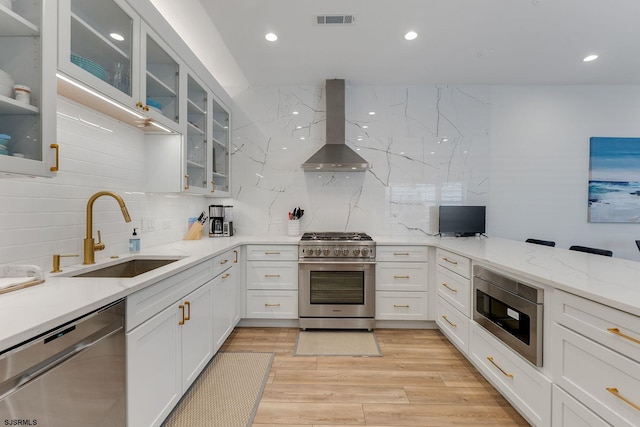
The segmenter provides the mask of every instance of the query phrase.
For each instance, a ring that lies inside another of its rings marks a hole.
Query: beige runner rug
[[[165,421],[162,427],[243,427],[251,425],[265,386],[274,356],[274,353],[220,352],[212,360]]]
[[[300,331],[298,334],[294,355],[299,356],[381,356],[380,349],[374,332],[354,331]]]

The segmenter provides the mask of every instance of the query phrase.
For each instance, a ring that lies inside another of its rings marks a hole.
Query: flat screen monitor
[[[472,236],[485,233],[486,206],[439,206],[439,233],[442,235],[467,236]]]

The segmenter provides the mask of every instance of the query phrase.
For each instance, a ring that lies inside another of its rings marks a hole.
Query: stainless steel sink
[[[131,278],[158,268],[177,261],[182,258],[169,258],[161,259],[157,258],[145,259],[136,258],[123,261],[119,263],[88,271],[70,275],[69,277],[85,277],[108,278]]]

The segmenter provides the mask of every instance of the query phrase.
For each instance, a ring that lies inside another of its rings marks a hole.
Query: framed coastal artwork
[[[590,163],[588,201],[588,221],[596,223],[640,223],[640,138],[591,137],[590,142]]]

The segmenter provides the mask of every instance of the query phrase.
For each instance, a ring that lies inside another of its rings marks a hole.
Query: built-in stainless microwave
[[[543,290],[526,284],[480,266],[476,265],[473,271],[473,319],[500,340],[536,366],[542,366],[543,312]]]

